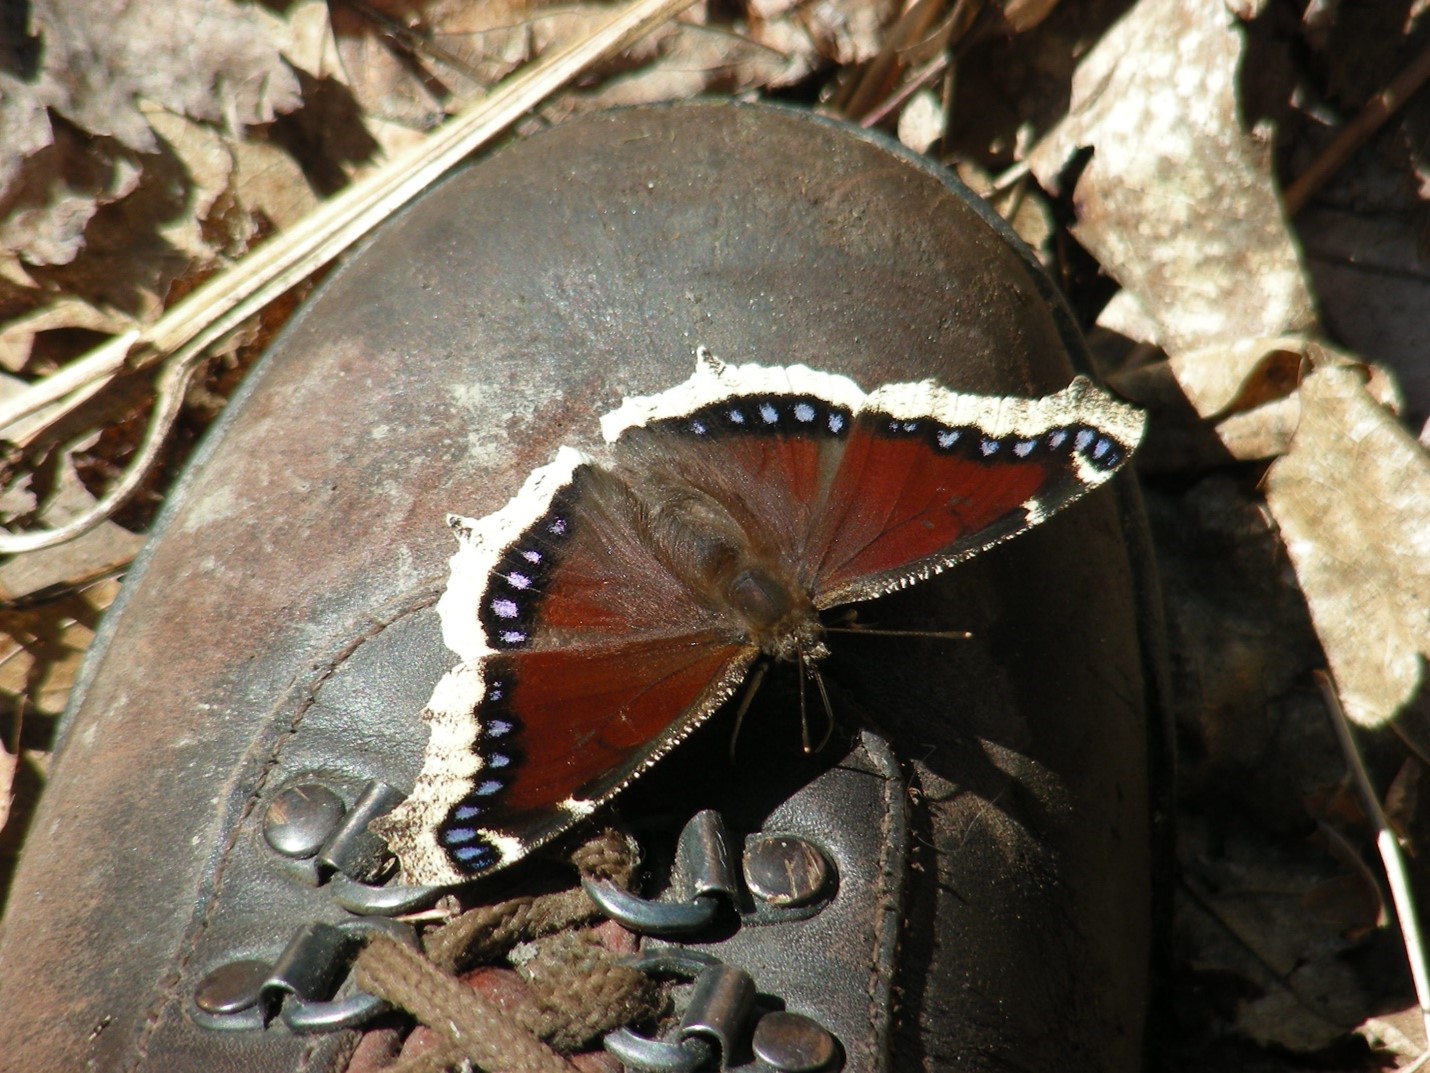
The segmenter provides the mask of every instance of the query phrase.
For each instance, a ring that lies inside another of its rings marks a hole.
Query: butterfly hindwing
[[[423,715],[431,730],[426,759],[412,796],[373,826],[397,853],[410,882],[451,884],[517,859],[579,820],[696,726],[737,684],[753,654],[716,609],[695,600],[640,537],[642,513],[626,487],[573,451],[563,450],[556,462],[535,472],[508,507],[481,520],[451,519],[459,540],[449,583],[439,604],[445,639],[464,660],[442,679]]]

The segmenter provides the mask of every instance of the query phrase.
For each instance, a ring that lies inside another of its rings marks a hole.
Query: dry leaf
[[[1007,33],[1017,34],[1027,32],[1040,24],[1051,14],[1058,4],[1058,0],[1002,0],[997,6]]]
[[[224,0],[133,0],[117,5],[106,0],[38,0],[27,6],[30,17],[25,53],[32,62],[22,77],[13,71],[0,78],[0,245],[39,265],[69,264],[80,252],[90,223],[101,207],[126,197],[140,185],[141,155],[146,169],[160,148],[140,101],[236,131],[246,125],[266,122],[300,104],[297,81],[265,34],[267,26],[250,5]],[[51,125],[46,109],[68,122]]]
[[[18,746],[15,752],[9,752],[8,742],[0,738],[0,831],[4,831],[14,798],[13,787],[19,760]],[[20,716],[17,712],[12,720],[12,731],[11,740],[18,741]]]
[[[1288,453],[1271,466],[1265,481],[1268,504],[1276,518],[1348,716],[1363,725],[1378,725],[1392,719],[1422,688],[1425,661],[1430,649],[1430,457],[1394,417],[1374,401],[1358,368],[1331,365],[1315,369],[1301,387],[1302,419]]]
[[[328,6],[331,27],[337,43],[337,51],[346,80],[363,112],[378,118],[420,130],[431,129],[444,118],[444,108],[416,66],[419,61],[393,48],[387,35],[362,12],[342,4],[333,4]]]
[[[1304,329],[1313,323],[1312,306],[1271,178],[1267,143],[1241,130],[1236,90],[1243,49],[1243,34],[1222,5],[1192,0],[1142,0],[1110,30],[1081,63],[1074,78],[1070,114],[1032,152],[1029,164],[1044,186],[1055,189],[1060,173],[1081,148],[1095,150],[1072,193],[1078,219],[1074,232],[1110,274],[1130,292],[1156,328],[1152,340],[1172,354],[1252,336],[1268,336]]]
[[[138,155],[123,148],[97,143],[74,128],[63,124],[55,129],[49,144],[24,160],[12,160],[8,181],[0,189],[0,246],[21,255],[31,266],[63,265],[72,262],[83,248],[85,231],[99,209],[131,194],[140,183],[141,172]],[[5,156],[4,143],[0,140],[0,156]]]
[[[265,27],[252,5],[231,0],[130,0],[118,5],[109,0],[35,0],[30,5],[33,34],[38,37],[44,64],[36,91],[43,103],[89,134],[113,137],[131,149],[152,152],[155,141],[138,102],[143,99],[190,118],[236,127],[268,122],[300,104],[297,82],[265,35]]]
[[[1409,1060],[1417,1059],[1427,1049],[1425,1020],[1421,1010],[1413,1005],[1402,1010],[1368,1019],[1356,1029],[1357,1034],[1362,1035],[1375,1049]],[[1397,1064],[1395,1068],[1405,1068],[1410,1064],[1406,1062]]]
[[[913,95],[904,107],[899,118],[897,132],[900,142],[915,152],[924,153],[942,136],[945,118],[943,106],[937,95],[929,90],[921,90]]]
[[[71,331],[76,329],[105,334],[117,334],[133,326],[132,319],[116,312],[99,308],[75,298],[61,297],[47,305],[0,324],[0,367],[11,372],[17,372],[25,368],[32,357],[37,337],[48,331]],[[13,429],[8,438],[15,439]]]
[[[647,104],[692,97],[715,90],[736,93],[779,83],[789,68],[788,58],[739,34],[677,22],[658,38],[660,55],[627,74],[608,79],[593,91],[581,94],[580,110]]]
[[[1176,934],[1189,962],[1202,973],[1225,973],[1251,982],[1261,993],[1237,1002],[1236,1027],[1251,1039],[1305,1053],[1317,1051],[1341,1038],[1360,1018],[1368,997],[1359,978],[1342,956],[1355,945],[1305,907],[1305,895],[1339,873],[1333,861],[1302,846],[1275,843],[1249,827],[1214,836],[1206,826],[1193,820],[1179,830],[1185,896],[1176,909]]]
[[[820,55],[835,64],[850,65],[866,61],[878,54],[883,44],[882,31],[899,8],[889,0],[804,0],[794,14],[803,24]]]

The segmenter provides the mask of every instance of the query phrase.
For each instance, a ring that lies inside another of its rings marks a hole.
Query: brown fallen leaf
[[[80,238],[99,205],[119,199],[136,185],[141,167],[139,154],[153,154],[159,145],[139,102],[147,101],[193,119],[235,128],[266,122],[300,104],[297,80],[267,36],[267,25],[253,5],[226,0],[133,0],[117,5],[104,0],[38,0],[25,6],[30,18],[17,47],[29,60],[22,74],[7,73],[0,94],[0,208],[0,242],[37,264],[64,264],[80,251]],[[67,121],[52,125],[47,110]]]
[[[41,307],[0,324],[0,368],[10,372],[19,372],[29,366],[37,348],[37,339],[47,332],[56,331],[72,332],[76,330],[106,334],[117,334],[133,326],[132,319],[111,310],[101,309],[77,298],[62,296]]]
[[[1344,956],[1357,945],[1305,906],[1305,896],[1338,873],[1332,860],[1308,847],[1273,840],[1251,828],[1214,833],[1194,816],[1178,831],[1183,878],[1176,917],[1177,940],[1188,963],[1200,974],[1223,974],[1252,983],[1256,992],[1236,1001],[1236,1029],[1253,1040],[1302,1053],[1315,1052],[1335,1042],[1361,1019],[1369,1001],[1365,988]]]
[[[1287,454],[1273,464],[1264,481],[1268,504],[1277,521],[1348,716],[1364,726],[1387,723],[1423,690],[1424,662],[1430,652],[1430,457],[1410,433],[1372,397],[1359,368],[1328,364],[1314,370],[1300,387],[1302,417]]]
[[[272,121],[277,114],[299,106],[298,83],[271,45],[254,5],[233,0],[131,0],[118,6],[106,0],[35,0],[30,6],[32,33],[39,38],[43,57],[37,92],[46,105],[89,134],[113,137],[133,149],[152,152],[154,140],[138,102],[146,100],[195,119],[246,126]]]
[[[1368,1043],[1378,1051],[1394,1056],[1397,1060],[1395,1069],[1408,1069],[1413,1061],[1420,1068],[1418,1060],[1426,1051],[1426,1034],[1422,1012],[1413,1004],[1406,1008],[1368,1019],[1356,1029],[1356,1033],[1366,1039]]]
[[[789,16],[801,21],[818,53],[829,62],[842,65],[853,65],[873,58],[885,44],[884,31],[899,6],[890,0],[803,0]]]
[[[660,56],[636,70],[612,79],[591,94],[583,94],[586,106],[615,107],[682,99],[713,91],[741,93],[783,83],[790,66],[789,58],[742,35],[719,28],[676,23],[672,33],[660,39]]]
[[[1247,461],[1275,458],[1284,452],[1300,420],[1300,402],[1296,390],[1305,367],[1333,351],[1325,343],[1298,335],[1246,339],[1189,350],[1160,361],[1110,374],[1107,379],[1123,396],[1141,405],[1155,416],[1141,463],[1145,472],[1193,472],[1232,459]]]
[[[1094,153],[1071,192],[1078,219],[1073,232],[1145,312],[1154,335],[1149,339],[1171,354],[1255,336],[1271,336],[1309,328],[1315,320],[1301,265],[1285,224],[1271,174],[1268,137],[1241,129],[1237,89],[1245,42],[1239,26],[1222,5],[1190,0],[1142,0],[1101,39],[1075,72],[1069,115],[1030,153],[1029,165],[1045,188],[1057,189],[1061,173],[1080,150],[1091,147]]]

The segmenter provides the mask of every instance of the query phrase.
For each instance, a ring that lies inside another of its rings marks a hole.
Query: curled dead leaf
[[[1425,662],[1430,653],[1430,455],[1399,422],[1373,399],[1358,368],[1331,364],[1314,370],[1301,386],[1302,419],[1287,453],[1273,464],[1264,482],[1268,505],[1276,518],[1348,716],[1361,725],[1377,726],[1390,720],[1423,690]]]
[[[1173,355],[1208,345],[1303,330],[1314,322],[1311,302],[1273,183],[1268,141],[1242,130],[1237,89],[1245,42],[1238,24],[1222,5],[1189,0],[1143,0],[1115,25],[1081,63],[1075,75],[1069,115],[1030,153],[1029,164],[1043,186],[1055,190],[1068,163],[1085,147],[1094,150],[1072,193],[1078,219],[1074,234],[1130,293],[1152,323],[1152,341]]]

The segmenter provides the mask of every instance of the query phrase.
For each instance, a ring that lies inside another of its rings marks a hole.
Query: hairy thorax
[[[823,628],[811,597],[771,551],[752,544],[751,529],[715,499],[680,481],[656,477],[642,489],[649,536],[669,568],[691,588],[724,613],[730,623],[767,656],[784,661],[818,661],[828,655]]]

